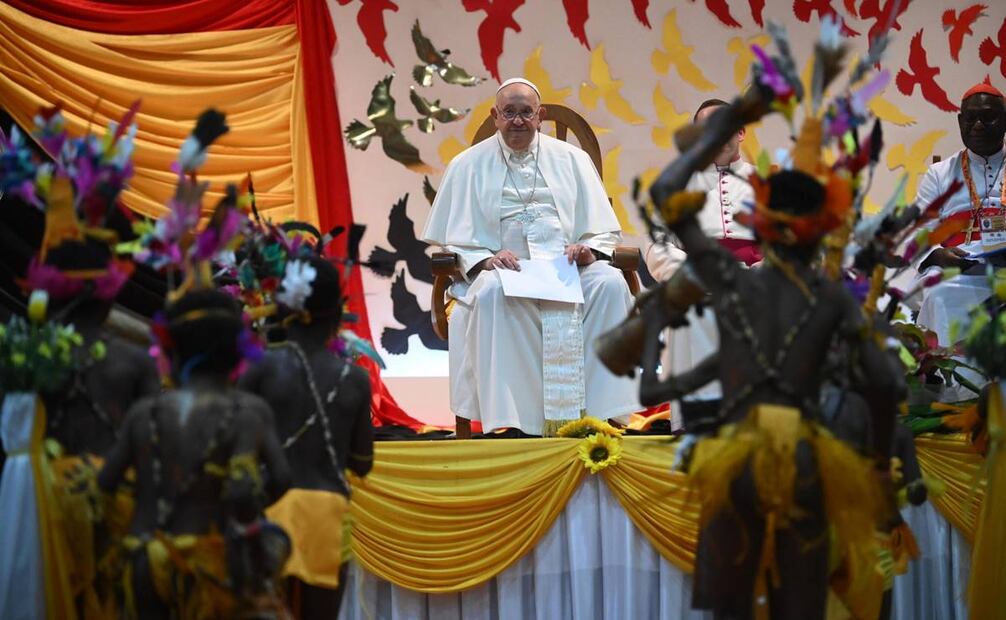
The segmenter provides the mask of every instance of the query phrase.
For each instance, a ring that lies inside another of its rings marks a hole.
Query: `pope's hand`
[[[566,246],[564,253],[570,264],[575,263],[579,266],[584,266],[589,265],[597,260],[590,248],[584,244],[577,243]]]
[[[502,250],[484,261],[483,266],[484,270],[503,269],[508,269],[520,271],[519,259],[510,250]]]

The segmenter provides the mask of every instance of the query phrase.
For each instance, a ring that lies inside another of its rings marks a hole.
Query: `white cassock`
[[[977,214],[962,171],[962,158],[965,151],[961,150],[953,156],[930,166],[920,182],[915,201],[921,207],[927,206],[948,189],[954,179],[966,184],[948,199],[940,211],[940,221],[954,217],[967,217],[975,227],[969,242],[965,231],[943,245],[958,247],[972,255],[977,255],[986,251],[990,235],[982,236],[981,222],[997,216],[1000,224],[1004,215],[1002,200],[1004,175],[1004,150],[985,158],[969,151],[968,156],[972,182],[980,203],[980,210]],[[959,275],[951,279],[924,290],[916,323],[937,333],[941,346],[951,346],[951,327],[955,321],[963,325],[967,323],[968,310],[992,295],[986,275]],[[961,388],[958,392],[941,396],[942,400],[974,397],[970,392]],[[930,267],[919,275],[919,279],[938,271],[939,267]],[[962,373],[974,380],[979,378],[966,369],[961,369]]]
[[[725,168],[714,165],[692,175],[685,191],[703,191],[707,198],[698,218],[703,233],[711,238],[754,241],[753,231],[736,221],[736,213],[750,209],[745,204],[753,201],[753,191],[747,179],[754,171],[753,165],[738,159]],[[666,346],[661,360],[665,375],[676,375],[688,371],[718,349],[719,343],[716,322],[711,308],[705,308],[701,316],[692,308],[688,313],[689,327],[666,331]],[[646,251],[645,260],[648,269],[656,281],[667,281],[686,260],[686,252],[673,243],[664,244],[652,243]],[[715,380],[682,399],[689,402],[721,399],[722,393],[719,380]],[[681,428],[680,404],[676,401],[671,404],[672,429]]]
[[[582,411],[604,420],[638,411],[638,381],[613,376],[594,355],[594,342],[600,335],[626,318],[634,303],[621,273],[604,260],[579,269],[585,304],[571,304],[504,296],[496,271],[480,271],[473,280],[467,281],[469,269],[504,248],[523,259],[551,259],[561,255],[566,245],[577,241],[609,256],[620,239],[620,228],[598,175],[588,155],[577,147],[538,133],[525,153],[515,153],[504,144],[499,134],[469,148],[454,159],[447,168],[422,235],[424,241],[458,253],[466,281],[455,283],[449,291],[456,301],[449,320],[450,404],[454,415],[481,422],[485,431],[509,427],[534,435],[542,434],[545,420],[560,422],[579,418]]]

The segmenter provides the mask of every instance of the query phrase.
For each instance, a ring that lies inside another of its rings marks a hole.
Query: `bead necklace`
[[[305,372],[305,377],[315,405],[315,410],[302,425],[302,426],[282,443],[284,451],[293,446],[308,429],[319,422],[323,433],[326,451],[333,469],[341,482],[345,485],[344,475],[339,464],[336,450],[325,407],[318,391],[314,377],[308,358],[300,345],[293,341],[287,341],[281,345],[290,347],[297,356]],[[335,399],[344,380],[348,376],[350,369],[350,364],[344,364],[336,384],[326,396],[325,402],[331,404]]]

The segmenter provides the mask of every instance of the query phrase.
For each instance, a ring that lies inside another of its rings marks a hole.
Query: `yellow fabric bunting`
[[[175,176],[170,167],[201,111],[212,106],[227,114],[231,131],[214,145],[199,176],[212,184],[205,203],[208,211],[222,195],[225,182],[239,183],[250,172],[254,180],[258,209],[278,223],[293,218],[317,223],[302,79],[299,69],[299,43],[296,25],[248,30],[162,35],[108,35],[66,28],[27,15],[0,3],[0,103],[22,127],[31,128],[39,107],[61,104],[70,134],[77,137],[119,119],[138,96],[143,100],[137,119],[135,174],[122,200],[129,208],[147,215],[158,216],[175,189]]]
[[[587,471],[577,453],[582,439],[549,439],[448,441],[440,442],[380,442],[375,447],[375,468],[365,480],[354,480],[351,513],[354,522],[352,546],[358,562],[371,574],[404,588],[425,593],[447,593],[468,589],[495,577],[536,545],[564,508]],[[620,460],[599,472],[636,527],[665,559],[685,572],[692,572],[698,532],[699,502],[685,475],[671,470],[675,445],[665,437],[622,437]],[[919,459],[926,474],[947,481],[948,492],[934,502],[939,511],[972,540],[976,523],[984,490],[970,491],[981,458],[972,452],[963,436],[926,435],[916,439]],[[976,502],[970,511],[966,505],[969,497]],[[582,535],[595,537],[604,533],[589,532]]]
[[[946,483],[946,492],[940,497],[930,499],[942,515],[972,543],[974,542],[975,530],[985,493],[984,484],[978,482],[978,474],[982,464],[982,457],[975,453],[964,434],[950,435],[925,434],[916,438],[917,457],[923,473]]]

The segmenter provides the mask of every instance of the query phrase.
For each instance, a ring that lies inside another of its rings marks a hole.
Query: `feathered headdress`
[[[0,135],[0,188],[45,212],[45,229],[37,257],[32,260],[22,284],[26,289],[44,291],[54,299],[65,299],[82,294],[89,288],[96,299],[113,300],[133,272],[132,262],[115,256],[117,233],[109,227],[110,217],[117,211],[129,217],[128,212],[119,204],[118,199],[133,171],[131,159],[136,128],[133,122],[140,103],[138,99],[117,123],[111,123],[102,139],[90,133],[81,138],[70,139],[59,107],[43,108],[35,118],[34,139],[50,157],[52,161],[40,161],[25,138],[15,126],[9,139]]]

